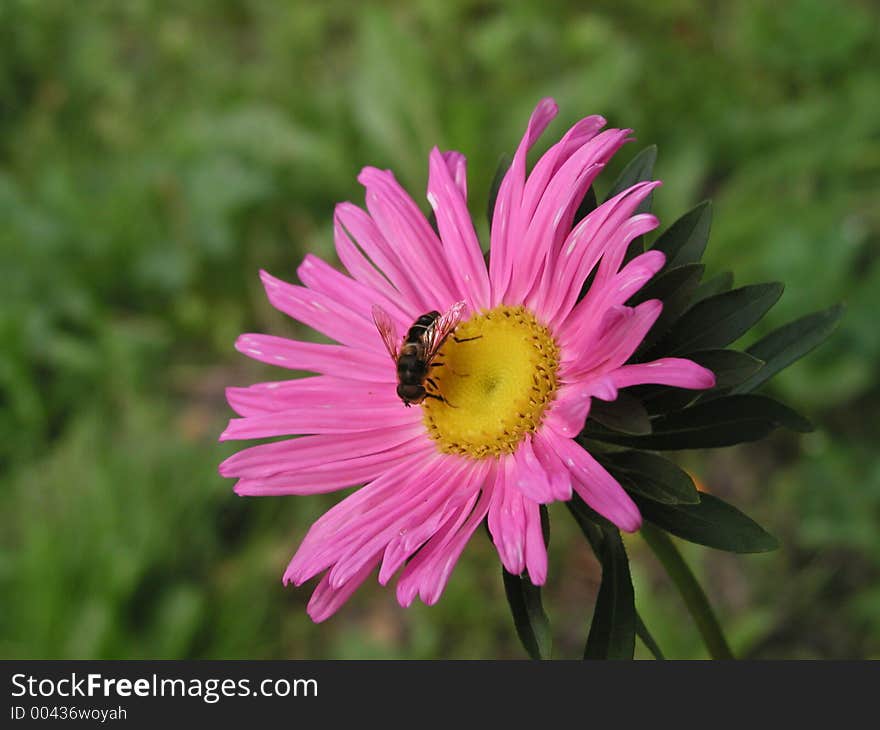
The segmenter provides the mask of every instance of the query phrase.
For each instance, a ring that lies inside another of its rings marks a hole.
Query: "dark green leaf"
[[[613,184],[605,199],[606,201],[630,187],[640,182],[652,179],[653,169],[657,156],[657,145],[651,145],[640,151],[628,164],[623,170]],[[641,212],[649,211],[651,206],[651,196],[648,196],[637,210]]]
[[[760,370],[763,364],[762,360],[743,352],[727,349],[715,349],[689,353],[688,358],[712,371],[716,377],[715,389],[731,387],[744,381]]]
[[[505,591],[518,637],[531,658],[536,659],[549,658],[551,649],[551,638],[549,620],[544,611],[541,599],[541,588],[533,585],[527,576],[517,576],[502,569]]]
[[[664,660],[665,658],[660,648],[645,625],[639,613],[636,611],[636,634],[651,653],[656,660]]]
[[[688,541],[725,551],[740,553],[766,552],[778,548],[778,541],[750,518],[736,508],[716,497],[703,493],[697,505],[665,505],[637,496],[633,496],[645,519],[676,536]]]
[[[761,385],[780,371],[807,354],[824,341],[833,331],[843,313],[843,305],[837,305],[828,309],[802,317],[775,330],[747,349],[750,355],[765,361],[765,365],[749,378],[739,383],[733,392],[744,393],[752,391]]]
[[[594,438],[640,449],[667,450],[722,447],[761,439],[778,427],[783,426],[799,432],[806,432],[812,429],[811,423],[783,404],[768,397],[752,394],[726,396],[700,403],[688,408],[652,420],[653,433],[646,436],[628,436],[616,434],[589,434]]]
[[[651,299],[662,299],[663,308],[657,320],[638,348],[635,359],[639,361],[641,353],[646,352],[662,337],[690,305],[693,293],[699,284],[704,268],[702,264],[687,264],[664,272],[651,281],[629,300],[628,304],[632,306]]]
[[[666,268],[671,269],[681,265],[700,261],[707,244],[712,220],[712,207],[710,201],[704,201],[676,221],[657,239],[652,248],[661,251],[666,254]]]
[[[573,223],[575,226],[579,222],[597,207],[597,199],[594,187],[590,186],[576,212]]]
[[[590,418],[610,430],[628,434],[643,435],[651,432],[651,426],[647,412],[639,400],[627,393],[620,391],[615,401],[607,402],[594,399],[590,411]],[[590,425],[589,419],[586,425]]]
[[[487,207],[487,217],[490,230],[491,229],[495,206],[499,189],[504,177],[512,162],[512,156],[505,154],[500,160],[491,184]]]
[[[617,528],[609,524],[604,524],[600,527],[584,517],[586,513],[578,509],[578,504],[585,506],[578,496],[574,496],[568,504],[573,507],[572,512],[585,534],[602,566],[602,578],[584,654],[584,659],[631,659],[634,651],[636,622],[633,590],[626,551]]]
[[[604,542],[598,556],[602,565],[602,578],[584,654],[584,659],[633,659],[636,628],[634,596],[627,556],[624,545],[617,530],[606,530]]]
[[[783,288],[781,283],[768,283],[743,287],[708,298],[694,305],[680,318],[662,344],[665,353],[670,355],[685,354],[698,350],[720,348],[732,343],[753,326],[774,305],[781,295]]]
[[[669,536],[649,523],[644,523],[640,534],[659,560],[677,588],[698,628],[711,657],[720,660],[729,660],[734,658],[721,628],[705,593]]]
[[[728,291],[733,287],[734,277],[732,272],[728,271],[719,274],[701,284],[694,293],[692,300],[693,304],[721,293]]]
[[[674,463],[656,454],[643,451],[623,451],[615,453],[601,455],[600,461],[621,484],[629,491],[658,502],[669,504],[679,503],[694,504],[699,503],[699,495],[690,476]]]

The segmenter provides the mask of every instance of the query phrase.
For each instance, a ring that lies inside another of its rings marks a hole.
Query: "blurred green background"
[[[260,266],[289,281],[306,250],[334,260],[330,217],[337,200],[363,201],[355,176],[363,164],[391,167],[420,200],[426,184],[426,154],[434,143],[469,155],[472,210],[483,225],[487,189],[499,157],[514,148],[534,102],[552,94],[562,107],[550,137],[581,116],[602,112],[613,125],[634,127],[640,143],[625,147],[599,191],[641,144],[660,144],[655,209],[666,223],[705,197],[714,198],[716,215],[708,256],[709,274],[732,267],[740,284],[781,278],[788,290],[759,330],[844,300],[849,311],[830,343],[777,379],[771,389],[816,420],[817,432],[686,458],[707,488],[740,506],[782,539],[783,549],[763,556],[734,556],[684,545],[687,558],[704,579],[737,654],[749,657],[880,657],[880,389],[880,206],[880,10],[867,2],[610,2],[441,2],[100,2],[6,0],[0,4],[0,380],[0,656],[6,658],[523,657],[507,614],[497,561],[482,530],[470,544],[438,606],[403,609],[371,580],[331,622],[314,627],[304,613],[309,591],[281,587],[281,573],[308,525],[335,497],[239,499],[215,465],[239,446],[215,442],[228,416],[223,386],[287,377],[236,354],[231,344],[242,330],[306,336],[265,302],[256,273]],[[552,510],[551,576],[544,599],[554,624],[556,656],[579,656],[597,587],[598,568],[562,510]],[[672,657],[706,656],[681,603],[637,535],[629,539],[638,603],[659,644]]]

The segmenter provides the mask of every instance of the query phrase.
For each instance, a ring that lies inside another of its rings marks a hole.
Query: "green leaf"
[[[589,417],[608,429],[627,434],[642,435],[651,433],[651,426],[647,412],[641,402],[630,394],[620,391],[615,401],[607,402],[594,399],[591,406]],[[589,419],[587,423],[588,431],[591,424]]]
[[[733,272],[727,271],[719,274],[701,284],[694,293],[692,300],[694,305],[698,302],[721,293],[729,291],[733,287],[734,279]]]
[[[584,659],[633,659],[636,623],[634,596],[627,555],[618,528],[603,518],[598,524],[591,517],[592,510],[575,494],[570,501],[566,503],[599,560],[602,567],[602,578],[584,654]]]
[[[663,272],[644,287],[628,301],[628,305],[632,306],[651,299],[659,299],[663,301],[663,308],[659,317],[637,350],[635,359],[639,360],[642,353],[649,351],[662,337],[691,304],[692,297],[699,284],[704,268],[702,264],[687,264]]]
[[[781,296],[784,287],[779,283],[767,283],[747,286],[710,297],[692,306],[678,321],[662,344],[665,353],[671,355],[686,354],[693,351],[723,347],[735,341],[759,321]]]
[[[635,184],[651,179],[657,156],[657,145],[651,145],[642,150],[627,164],[613,184],[605,199],[607,201]],[[651,195],[647,197],[636,211],[645,212],[650,210]]]
[[[671,269],[688,263],[699,262],[705,250],[709,236],[712,218],[712,209],[711,202],[707,200],[697,206],[674,222],[655,242],[651,249],[661,251],[666,254],[666,268]]]
[[[751,394],[736,394],[702,402],[688,408],[652,420],[653,433],[645,436],[628,436],[614,433],[602,434],[591,433],[590,437],[634,448],[657,450],[669,450],[723,447],[761,439],[778,427],[783,426],[799,432],[808,432],[813,428],[808,421],[787,406],[766,396]]]
[[[644,519],[685,540],[717,549],[737,553],[753,553],[773,550],[778,547],[778,541],[750,518],[733,506],[712,495],[702,493],[698,505],[665,505],[634,495],[634,499],[642,513]]]
[[[603,532],[603,540],[597,554],[602,566],[602,578],[584,653],[584,659],[633,659],[636,625],[634,594],[626,551],[618,530],[605,528]]]
[[[600,461],[621,484],[627,490],[657,502],[668,504],[698,504],[700,498],[692,479],[686,472],[672,462],[656,454],[643,451],[624,451],[600,456]]]
[[[714,389],[726,388],[743,382],[761,369],[764,363],[756,357],[746,353],[729,349],[714,349],[689,353],[688,358],[712,371],[716,377],[716,384]]]
[[[780,371],[810,352],[823,342],[834,330],[844,311],[843,305],[837,305],[828,309],[805,316],[776,329],[747,349],[747,353],[764,361],[765,365],[750,377],[739,383],[733,392],[738,393],[746,393],[754,390]]]
[[[651,525],[646,523],[639,532],[659,560],[677,588],[698,628],[711,657],[717,660],[729,660],[734,658],[718,621],[702,588],[668,535]]]
[[[500,186],[506,173],[512,162],[512,157],[506,154],[501,157],[491,184],[487,206],[487,217],[489,228],[491,230],[494,211]]]
[[[504,587],[518,637],[531,658],[536,659],[548,659],[551,651],[551,637],[549,620],[543,608],[540,587],[533,585],[527,576],[518,576],[510,573],[502,568]]]
[[[636,634],[651,653],[656,660],[664,660],[665,658],[660,648],[645,625],[639,613],[636,611]]]

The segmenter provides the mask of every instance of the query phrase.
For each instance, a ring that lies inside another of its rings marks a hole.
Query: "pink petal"
[[[340,556],[330,572],[330,585],[342,585],[360,568],[365,555],[378,548],[386,549],[392,540],[419,526],[433,526],[428,537],[435,531],[452,494],[471,468],[471,463],[461,460],[444,460],[422,480],[416,481],[404,495],[398,495],[394,503],[388,504],[379,517],[366,520],[362,538],[353,544],[349,544],[345,555]],[[459,495],[457,502],[462,502]]]
[[[514,473],[511,485],[518,489],[523,496],[538,503],[546,504],[557,500],[549,476],[538,459],[533,449],[531,436],[527,436],[522,440],[513,456],[514,464]]]
[[[638,206],[660,183],[655,181],[636,184],[597,207],[573,228],[556,255],[552,269],[546,270],[542,284],[544,295],[541,307],[546,321],[559,321],[568,316],[577,301],[584,281],[603,256],[609,253],[609,263],[614,259],[618,266],[626,251],[610,251],[611,245],[625,220],[629,218]]]
[[[326,463],[305,469],[259,477],[240,478],[233,490],[240,496],[272,496],[321,494],[368,482],[379,477],[400,464],[410,465],[414,459],[431,457],[436,451],[433,446],[423,434],[386,451],[351,458],[344,461]]]
[[[430,310],[417,280],[411,280],[400,262],[399,256],[367,213],[350,202],[337,205],[335,213],[335,242],[340,259],[353,276],[367,285],[393,299],[397,291],[402,300],[400,305],[406,309],[422,313]],[[358,250],[357,245],[362,249],[366,257]]]
[[[320,292],[368,320],[372,324],[372,305],[377,304],[387,311],[396,321],[401,328],[410,326],[417,316],[412,309],[408,310],[401,306],[401,295],[395,291],[389,297],[385,292],[391,288],[386,281],[381,290],[365,285],[347,276],[312,254],[307,254],[297,271],[301,281],[312,290]]]
[[[569,470],[572,478],[574,489],[587,505],[625,531],[632,532],[638,530],[641,525],[641,515],[635,504],[615,479],[584,449],[571,440],[561,436],[557,439],[548,439],[548,442]]]
[[[491,494],[484,488],[475,506],[471,510],[469,502],[462,508],[455,520],[448,521],[421,549],[406,566],[397,585],[397,595],[400,605],[405,607],[410,605],[417,592],[425,604],[432,605],[437,602],[447,584],[453,568],[466,544],[487,513]]]
[[[526,131],[517,149],[510,167],[505,175],[499,188],[494,210],[491,231],[490,277],[492,288],[492,307],[497,306],[505,297],[515,263],[515,247],[525,230],[524,223],[521,219],[521,209],[526,176],[526,159],[528,151],[534,144],[549,123],[557,115],[558,109],[553,99],[545,98],[538,103],[529,120]]]
[[[393,247],[398,256],[399,264],[409,280],[417,283],[423,293],[421,300],[428,312],[434,309],[442,311],[460,299],[455,292],[454,284],[444,258],[440,241],[417,206],[389,172],[366,166],[357,178],[366,187],[366,201],[369,212],[384,237]]]
[[[283,381],[273,381],[255,384],[247,387],[227,387],[226,392],[227,402],[241,416],[259,415],[283,411],[298,405],[303,405],[333,398],[338,404],[362,402],[366,400],[373,402],[391,403],[400,402],[394,387],[388,383],[372,383],[331,376],[311,376]]]
[[[568,469],[561,461],[554,450],[546,442],[548,435],[548,429],[544,429],[533,438],[533,446],[536,454],[549,478],[554,499],[558,501],[568,501],[572,495],[572,483],[570,474]],[[551,432],[548,437],[555,439],[555,435]]]
[[[257,445],[235,453],[220,464],[219,473],[225,477],[259,478],[292,471],[301,471],[328,463],[338,463],[348,460],[389,451],[414,439],[424,433],[424,426],[419,423],[393,428],[384,428],[344,434],[303,436],[295,439]]]
[[[420,422],[420,409],[407,408],[401,403],[383,405],[373,404],[339,404],[331,399],[327,403],[295,407],[275,413],[231,419],[226,429],[220,436],[220,441],[302,434],[337,434],[375,429],[379,424],[386,426],[400,426]]]
[[[606,120],[601,116],[595,115],[582,119],[574,124],[557,143],[550,147],[546,153],[540,158],[526,180],[523,197],[522,208],[527,218],[531,219],[547,187],[549,180],[557,173],[560,168],[574,153],[595,136],[598,131],[606,124]]]
[[[275,308],[302,323],[340,343],[356,348],[379,353],[384,352],[381,337],[370,320],[335,301],[322,293],[304,287],[287,284],[264,271],[260,271],[260,276],[270,302]]]
[[[621,366],[631,356],[658,318],[662,309],[662,301],[654,299],[644,302],[633,308],[622,306],[613,307],[609,309],[598,332],[594,337],[583,340],[572,340],[568,333],[561,340],[566,352],[566,359],[559,370],[563,378],[570,381],[586,380],[608,372]]]
[[[585,340],[595,335],[596,330],[604,315],[611,307],[623,304],[651,278],[665,264],[665,254],[653,250],[637,256],[618,273],[600,277],[605,266],[617,266],[620,261],[612,261],[613,256],[604,258],[586,296],[574,306],[560,330],[563,338]],[[609,249],[619,253],[627,250],[631,241],[656,227],[658,222],[656,217],[650,214],[635,215],[622,224],[612,238]]]
[[[445,159],[435,146],[430,155],[429,162],[428,200],[434,210],[449,269],[456,286],[457,298],[466,300],[472,311],[479,311],[489,304],[489,279],[482,253],[464,197],[452,178]]]
[[[422,456],[412,455],[379,473],[374,480],[337,504],[313,523],[287,568],[285,579],[299,585],[331,566],[385,526],[394,517],[393,510],[404,511],[409,503],[422,492],[423,481],[445,475],[451,461],[434,452]]]
[[[627,139],[630,130],[611,129],[597,135],[569,157],[549,181],[535,210],[526,227],[526,231],[520,243],[512,286],[507,295],[514,299],[527,294],[533,280],[541,281],[539,275],[543,272],[548,275],[555,265],[565,238],[571,230],[574,216],[587,190],[606,163]]]
[[[688,389],[707,389],[715,386],[715,377],[714,373],[690,360],[679,358],[664,358],[649,362],[623,366],[609,373],[610,378],[617,388],[623,388],[635,385],[646,384],[664,385]]]
[[[261,362],[286,368],[343,377],[358,381],[396,384],[397,378],[395,363],[386,353],[368,352],[342,345],[333,345],[298,341],[280,337],[258,334],[244,334],[237,339],[235,346],[238,351]]]
[[[315,623],[323,622],[337,612],[340,608],[366,579],[378,561],[378,553],[367,560],[361,570],[342,586],[334,588],[330,586],[329,575],[324,576],[314,591],[307,607],[307,612]]]
[[[533,500],[525,497],[516,485],[516,466],[511,467],[509,459],[506,465],[498,464],[488,515],[488,526],[501,561],[507,571],[518,576],[527,568],[532,584],[539,585],[545,583],[547,571],[547,555],[541,525],[539,504]]]
[[[542,529],[539,504],[524,498],[524,510],[526,519],[525,550],[526,558],[525,562],[529,578],[532,584],[539,586],[546,582],[548,565],[547,551]]]
[[[459,190],[464,201],[467,202],[467,165],[465,156],[461,153],[456,151],[445,151],[442,154],[448,168],[456,186]]]

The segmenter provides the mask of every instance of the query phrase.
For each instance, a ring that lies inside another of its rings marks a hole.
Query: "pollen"
[[[424,421],[429,434],[436,442],[440,451],[480,458],[514,452],[522,439],[540,426],[544,412],[556,394],[559,349],[550,332],[524,307],[501,306],[474,316],[459,326],[435,357],[430,374],[442,399],[427,399],[422,404]]]

